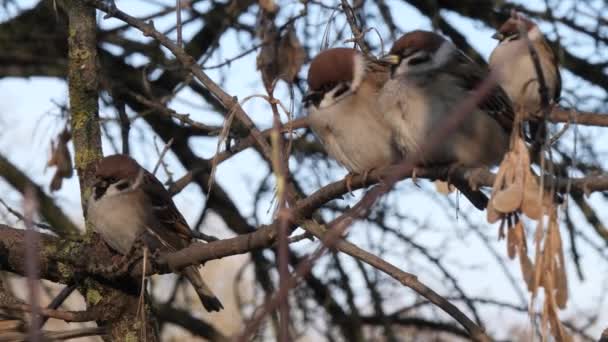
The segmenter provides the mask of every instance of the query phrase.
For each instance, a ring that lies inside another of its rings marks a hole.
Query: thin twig
[[[164,156],[168,151],[173,142],[173,138],[171,138],[164,146],[162,150],[159,155],[158,160],[153,170],[152,174],[155,175],[159,167],[163,161]]]
[[[18,220],[24,221],[25,219],[23,215],[11,207],[1,199],[0,200],[0,204],[2,204],[10,214],[14,215]],[[51,229],[53,228],[46,224],[37,222],[32,222],[33,225],[39,228],[47,230],[53,230]]]
[[[177,46],[181,48],[183,44],[182,43],[182,27],[181,6],[181,0],[175,0],[176,2],[176,10],[175,8],[176,14],[176,22],[177,42]]]
[[[149,107],[155,110],[159,113],[163,115],[172,117],[183,123],[199,130],[203,132],[208,136],[213,136],[219,134],[221,127],[216,126],[212,126],[206,125],[191,119],[189,114],[181,114],[167,107],[161,103],[157,101],[151,100],[142,95],[129,91],[129,95],[133,97],[137,101],[144,105]]]
[[[202,69],[205,70],[210,70],[220,68],[224,66],[230,66],[232,62],[233,62],[251,53],[256,51],[256,50],[264,45],[262,42],[261,44],[257,44],[233,57],[229,58],[218,64],[210,66],[203,66]]]
[[[73,284],[71,285],[65,286],[60,292],[51,302],[47,307],[47,309],[51,309],[54,310],[58,309],[71,293],[77,288],[77,284]],[[41,321],[39,329],[40,328],[41,329],[47,321],[49,317],[48,316],[44,316]]]
[[[370,51],[369,47],[365,41],[364,37],[365,35],[357,25],[354,10],[348,3],[348,0],[341,0],[341,5],[354,37],[353,38],[354,42],[359,46],[362,52],[366,55],[370,55]]]

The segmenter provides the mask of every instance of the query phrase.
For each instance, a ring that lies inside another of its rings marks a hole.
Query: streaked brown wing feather
[[[505,130],[510,133],[513,127],[514,113],[511,102],[508,96],[500,86],[496,86],[479,105],[480,108],[491,115]],[[453,63],[446,65],[447,72],[455,75],[464,82],[463,86],[472,92],[488,75],[486,69],[478,65],[462,52],[458,51],[457,55]]]
[[[153,175],[146,171],[145,172],[143,182],[141,186],[153,207],[154,214],[161,227],[169,230],[178,234],[177,236],[181,239],[188,241],[192,239],[191,231],[186,221],[176,207],[169,193],[164,187]],[[181,245],[173,247],[182,248],[181,243],[173,243]],[[169,241],[173,239],[167,238],[165,239]],[[160,236],[164,235],[161,231]]]

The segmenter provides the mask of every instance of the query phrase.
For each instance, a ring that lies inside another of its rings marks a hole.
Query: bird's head
[[[520,27],[522,27],[528,35],[530,39],[534,40],[536,38],[538,29],[536,24],[532,21],[516,11],[512,11],[511,17],[502,24],[497,31],[492,37],[500,42],[508,42],[520,39]]]
[[[454,45],[440,35],[429,31],[418,30],[409,32],[398,39],[393,45],[388,55],[384,56],[383,60],[391,65],[391,71],[392,77],[424,73],[444,66],[450,59],[455,49]]]
[[[113,155],[102,158],[97,164],[94,177],[95,177],[93,187],[95,201],[105,194],[110,195],[132,189],[141,178],[144,169],[133,159],[125,155]]]
[[[366,69],[365,60],[361,53],[354,49],[348,48],[333,48],[320,52],[312,61],[309,70],[307,79],[309,90],[303,100],[306,107],[314,106],[318,108],[328,107],[356,93],[358,89],[365,77]]]

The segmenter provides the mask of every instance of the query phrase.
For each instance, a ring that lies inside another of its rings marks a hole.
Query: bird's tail
[[[180,272],[187,278],[194,288],[200,299],[205,309],[210,312],[215,311],[220,311],[223,307],[223,306],[217,297],[216,297],[203,280],[198,270],[195,266],[188,266]]]

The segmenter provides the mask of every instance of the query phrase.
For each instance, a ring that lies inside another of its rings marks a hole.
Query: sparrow
[[[526,40],[520,36],[520,26],[521,24],[538,55],[538,57],[550,100],[557,102],[561,92],[561,78],[559,70],[559,64],[555,54],[537,25],[523,15],[513,11],[510,18],[500,27],[493,37],[499,41],[496,47],[491,54],[489,61],[490,68],[498,71],[499,83],[509,96],[515,108],[526,112],[526,118],[538,118],[541,109],[541,100],[538,77],[533,60],[529,52]],[[532,138],[536,138],[536,131],[540,128],[538,123],[531,122],[530,129]]]
[[[312,60],[308,73],[307,82],[310,90],[303,99],[308,113],[307,118],[309,125],[330,156],[336,160],[349,171],[349,176],[356,174],[367,174],[370,170],[392,164],[400,160],[400,154],[393,142],[391,128],[377,107],[377,97],[383,85],[388,78],[388,68],[365,58],[360,52],[351,48],[332,48],[321,52]]]
[[[161,251],[168,252],[179,250],[189,245],[193,238],[191,231],[183,216],[177,209],[170,194],[155,176],[144,169],[133,159],[125,155],[112,155],[101,159],[96,166],[93,190],[88,200],[87,215],[95,230],[111,248],[124,256],[129,252],[136,240],[141,239],[146,247],[153,252]],[[179,271],[190,281],[207,311],[218,311],[224,307],[204,282],[196,266],[189,266]]]
[[[488,167],[498,164],[509,147],[510,134],[513,127],[513,112],[509,98],[499,86],[494,87],[489,95],[482,99],[475,110],[467,115],[455,130],[442,137],[435,136],[435,132],[443,123],[461,101],[471,95],[473,91],[488,75],[488,70],[477,64],[449,41],[436,33],[419,30],[406,33],[394,43],[388,55],[382,59],[391,64],[391,76],[382,89],[378,102],[381,110],[392,128],[395,142],[405,157],[416,158],[416,162],[424,166],[437,166]],[[479,191],[473,191],[466,182],[456,182],[455,186],[478,208],[482,210],[487,206],[487,197]],[[429,139],[441,139],[433,150],[424,149],[429,143]]]

